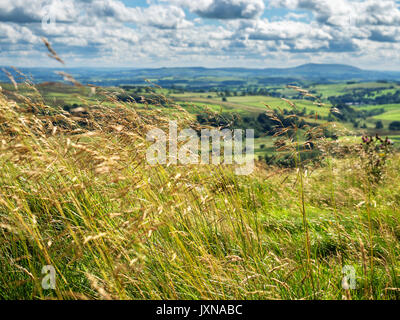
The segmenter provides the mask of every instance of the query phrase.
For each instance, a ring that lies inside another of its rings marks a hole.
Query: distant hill
[[[355,80],[362,81],[385,80],[400,80],[400,72],[373,71],[369,70],[363,70],[354,66],[339,64],[305,64],[297,67],[281,69],[274,69],[275,72],[291,77],[298,77],[307,80],[316,80],[320,79],[331,80]]]
[[[32,76],[36,83],[45,82],[60,81],[61,77],[53,71],[62,70],[71,74],[80,82],[101,85],[134,85],[145,84],[145,78],[166,87],[177,86],[200,88],[223,87],[229,85],[261,85],[291,83],[298,81],[326,82],[347,81],[374,81],[379,80],[400,81],[400,72],[374,71],[360,69],[349,65],[337,64],[318,64],[311,63],[288,68],[267,68],[263,69],[237,68],[215,68],[193,67],[144,69],[128,68],[60,68],[55,69],[45,68],[21,68],[22,72]],[[4,73],[0,73],[0,82],[9,81]],[[7,68],[10,72],[14,72],[11,68]]]
[[[300,66],[292,68],[290,69],[294,70],[306,72],[316,71],[331,72],[361,72],[363,71],[359,68],[353,66],[340,64],[320,64],[310,63],[308,64],[300,65]]]

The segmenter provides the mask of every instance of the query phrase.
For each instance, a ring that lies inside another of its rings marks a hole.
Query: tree
[[[383,129],[384,126],[383,125],[382,121],[380,120],[379,119],[376,123],[376,129]]]
[[[389,130],[398,131],[400,131],[400,121],[394,121],[390,123],[389,126]]]

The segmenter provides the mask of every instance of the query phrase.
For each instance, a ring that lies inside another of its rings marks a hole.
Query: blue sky
[[[218,67],[285,67],[308,63],[345,63],[368,69],[400,70],[400,3],[394,0],[194,0],[32,0],[0,0],[0,65],[31,66],[55,66],[57,62],[49,60],[41,40],[42,36],[47,38],[68,66],[145,67],[193,66]]]

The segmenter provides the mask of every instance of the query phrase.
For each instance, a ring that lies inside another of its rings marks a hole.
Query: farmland
[[[36,85],[36,89],[20,84],[17,92],[10,84],[2,83],[0,130],[2,140],[0,197],[1,257],[0,297],[7,299],[353,299],[397,299],[398,291],[389,289],[399,287],[398,197],[399,161],[390,141],[384,153],[366,153],[360,146],[362,133],[387,135],[396,144],[400,143],[400,133],[387,128],[400,114],[398,104],[363,105],[332,105],[328,98],[367,88],[386,94],[387,86],[377,83],[352,85],[350,90],[343,84],[309,86],[301,95],[297,89],[276,86],[247,90],[230,89],[202,92],[153,86],[111,87],[78,87],[57,83]],[[247,176],[237,176],[232,165],[150,166],[145,160],[145,132],[155,126],[162,128],[173,118],[183,126],[208,125],[207,120],[218,127],[224,118],[235,119],[234,124],[246,129],[257,125],[255,153],[259,158],[254,172]],[[275,132],[261,131],[272,124],[266,115],[272,113],[290,127],[296,138],[286,137],[287,151],[277,150]],[[44,291],[40,285],[41,265],[54,265],[59,276],[56,291]],[[329,127],[336,131],[312,140],[313,146],[322,148],[311,157],[304,157],[304,144],[309,143],[309,128]],[[350,290],[342,288],[342,266],[353,267],[357,276],[357,288]],[[373,171],[367,166],[372,156],[386,162]],[[383,128],[376,129],[377,120],[382,120]],[[335,115],[333,108],[339,108],[341,118]],[[287,116],[296,122],[285,122]]]
[[[144,312],[144,319],[256,319],[276,305],[278,311],[315,313],[305,300],[400,300],[400,0],[321,0],[133,0],[42,0],[22,1],[0,0],[0,300],[123,300],[134,316]],[[21,309],[11,302],[10,312],[28,311],[32,317],[35,306],[44,306],[39,315],[49,314],[48,304],[35,303]],[[303,300],[288,309],[264,300]],[[95,311],[103,313],[100,306],[116,312],[105,303],[96,304]],[[342,307],[334,311],[349,314]],[[76,316],[76,308],[68,308]]]
[[[285,86],[268,86],[260,88],[241,88],[228,86],[222,89],[214,91],[199,92],[187,91],[182,88],[159,88],[152,85],[144,86],[132,86],[106,87],[102,90],[116,94],[123,94],[133,97],[143,96],[148,97],[151,92],[159,94],[183,106],[193,118],[207,110],[217,113],[237,114],[243,117],[249,116],[254,117],[265,112],[270,108],[276,110],[290,110],[294,107],[289,103],[293,103],[296,109],[302,112],[302,117],[309,123],[320,124],[329,119],[332,121],[337,118],[332,114],[331,110],[334,105],[330,102],[330,97],[339,97],[363,90],[368,90],[367,95],[373,97],[396,92],[400,87],[397,83],[385,82],[353,82],[326,84],[305,84],[304,87],[316,98],[312,99],[301,96],[297,91]],[[400,100],[398,104],[350,105],[356,112],[362,112],[347,119],[338,121],[337,125],[348,130],[348,134],[357,135],[378,133],[389,136],[396,140],[400,133],[389,129],[390,122],[400,121]],[[38,86],[39,91],[43,97],[44,101],[52,106],[61,107],[68,105],[96,104],[100,102],[106,105],[110,104],[88,88],[81,88],[59,83],[45,83]],[[256,139],[256,146],[264,145],[263,148],[256,148],[256,155],[263,155],[266,151],[273,152],[273,138],[266,132]],[[150,103],[145,105],[138,103],[138,109],[158,108]],[[12,84],[2,83],[3,88],[13,91]],[[383,128],[376,128],[377,121],[382,121]],[[172,112],[167,109],[162,112]],[[24,93],[23,87],[20,92]]]

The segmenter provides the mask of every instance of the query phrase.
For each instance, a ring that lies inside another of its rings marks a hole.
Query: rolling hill
[[[257,85],[280,84],[292,83],[297,81],[330,82],[350,80],[365,81],[381,80],[400,81],[400,72],[394,72],[363,70],[352,66],[339,64],[315,64],[311,63],[289,68],[270,68],[258,69],[236,68],[212,68],[196,67],[174,68],[141,69],[135,68],[65,68],[64,71],[72,75],[80,82],[101,85],[145,84],[145,78],[153,81],[164,87],[170,87],[174,85],[197,87],[222,87],[232,85],[238,86],[252,84]],[[31,76],[36,83],[61,80],[60,76],[56,74],[61,68],[20,68],[22,72]],[[8,81],[7,76],[1,72],[0,81]],[[8,67],[8,70],[18,78],[17,74]]]

